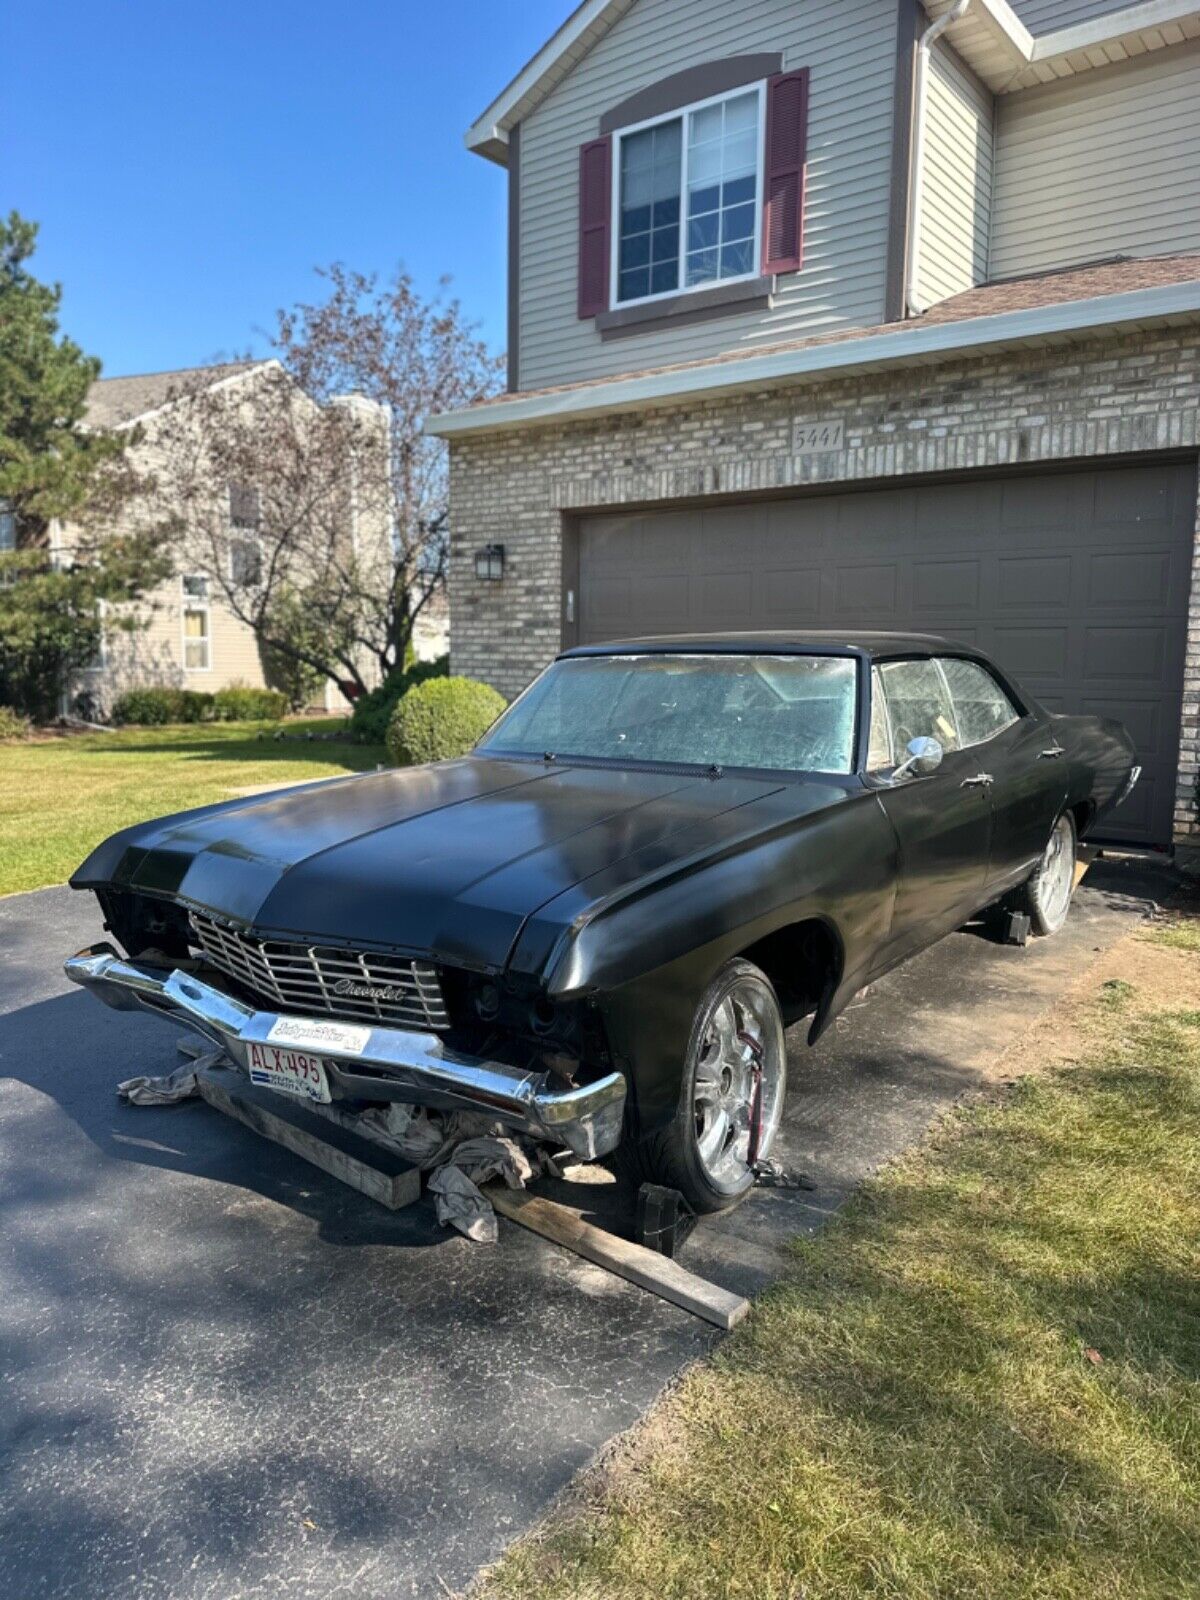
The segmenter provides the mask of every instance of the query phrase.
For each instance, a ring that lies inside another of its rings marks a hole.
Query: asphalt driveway
[[[162,1110],[123,1107],[112,1092],[120,1078],[174,1066],[177,1027],[104,1009],[61,978],[61,957],[101,935],[91,899],[56,888],[0,903],[0,1597],[122,1600],[422,1596],[453,1592],[531,1521],[607,1440],[633,1422],[681,1367],[711,1346],[713,1332],[687,1315],[508,1224],[492,1250],[439,1232],[427,1201],[393,1216],[196,1103]],[[819,1224],[865,1173],[912,1141],[940,1111],[981,1082],[998,1054],[1170,885],[1166,874],[1107,861],[1094,865],[1063,934],[1018,951],[966,930],[879,984],[814,1053],[795,1041],[783,1160],[812,1180],[812,1190],[760,1191],[733,1216],[699,1228],[683,1260],[731,1287],[754,1291],[780,1269],[784,1240]],[[604,1185],[580,1196],[581,1208],[602,1215],[621,1198]]]

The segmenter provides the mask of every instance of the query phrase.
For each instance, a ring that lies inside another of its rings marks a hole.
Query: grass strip
[[[307,741],[293,735],[336,728],[336,723],[311,722],[286,725],[287,739],[275,741],[273,725],[236,723],[125,729],[108,733],[0,745],[0,895],[63,882],[96,844],[118,829],[146,819],[227,799],[236,788],[275,782],[298,782],[372,768],[388,759],[383,748],[340,741]]]
[[[1119,978],[1084,1002],[1075,1024],[1075,1059],[949,1119],[925,1145],[869,1183],[821,1236],[797,1246],[794,1269],[711,1361],[698,1367],[540,1533],[513,1548],[481,1585],[488,1600],[731,1600],[861,1600],[861,1596],[919,1600],[1178,1600],[1200,1593],[1200,1011],[1176,1003],[1195,983],[1200,920],[1183,917],[1153,935],[1156,997]]]

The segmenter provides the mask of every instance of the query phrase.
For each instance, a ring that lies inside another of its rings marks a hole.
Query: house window
[[[259,490],[256,486],[230,482],[228,491],[229,495],[229,515],[231,527],[257,530],[260,525],[261,510]]]
[[[0,554],[16,551],[16,521],[14,513],[6,506],[0,503]]]
[[[96,603],[97,637],[97,647],[94,655],[81,670],[85,672],[99,672],[105,669],[108,663],[106,628],[108,608],[107,602],[99,598]]]
[[[231,538],[229,555],[231,584],[235,587],[254,588],[261,586],[263,571],[263,558],[261,546],[255,538]]]
[[[200,575],[184,575],[181,580],[183,607],[183,638],[184,666],[186,671],[206,671],[211,669],[211,619],[208,578]]]
[[[758,86],[702,102],[662,119],[618,133],[614,206],[614,305],[623,305],[756,276],[762,200],[763,90]]]

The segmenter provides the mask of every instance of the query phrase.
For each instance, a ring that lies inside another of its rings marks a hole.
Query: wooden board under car
[[[297,1155],[352,1188],[394,1211],[413,1203],[421,1196],[420,1170],[376,1140],[370,1140],[345,1127],[345,1118],[252,1084],[234,1071],[208,1068],[197,1073],[198,1091],[206,1103],[266,1138]]]

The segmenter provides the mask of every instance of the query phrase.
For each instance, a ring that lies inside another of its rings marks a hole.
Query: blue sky
[[[64,286],[63,326],[113,374],[171,369],[263,346],[276,308],[320,294],[313,267],[337,259],[357,268],[386,272],[403,263],[429,292],[443,273],[496,348],[504,347],[504,177],[502,170],[464,150],[462,132],[572,9],[572,0],[351,0],[205,0],[43,0],[1,8],[0,52],[9,64],[0,105],[0,209],[16,208],[42,225],[36,271]]]

